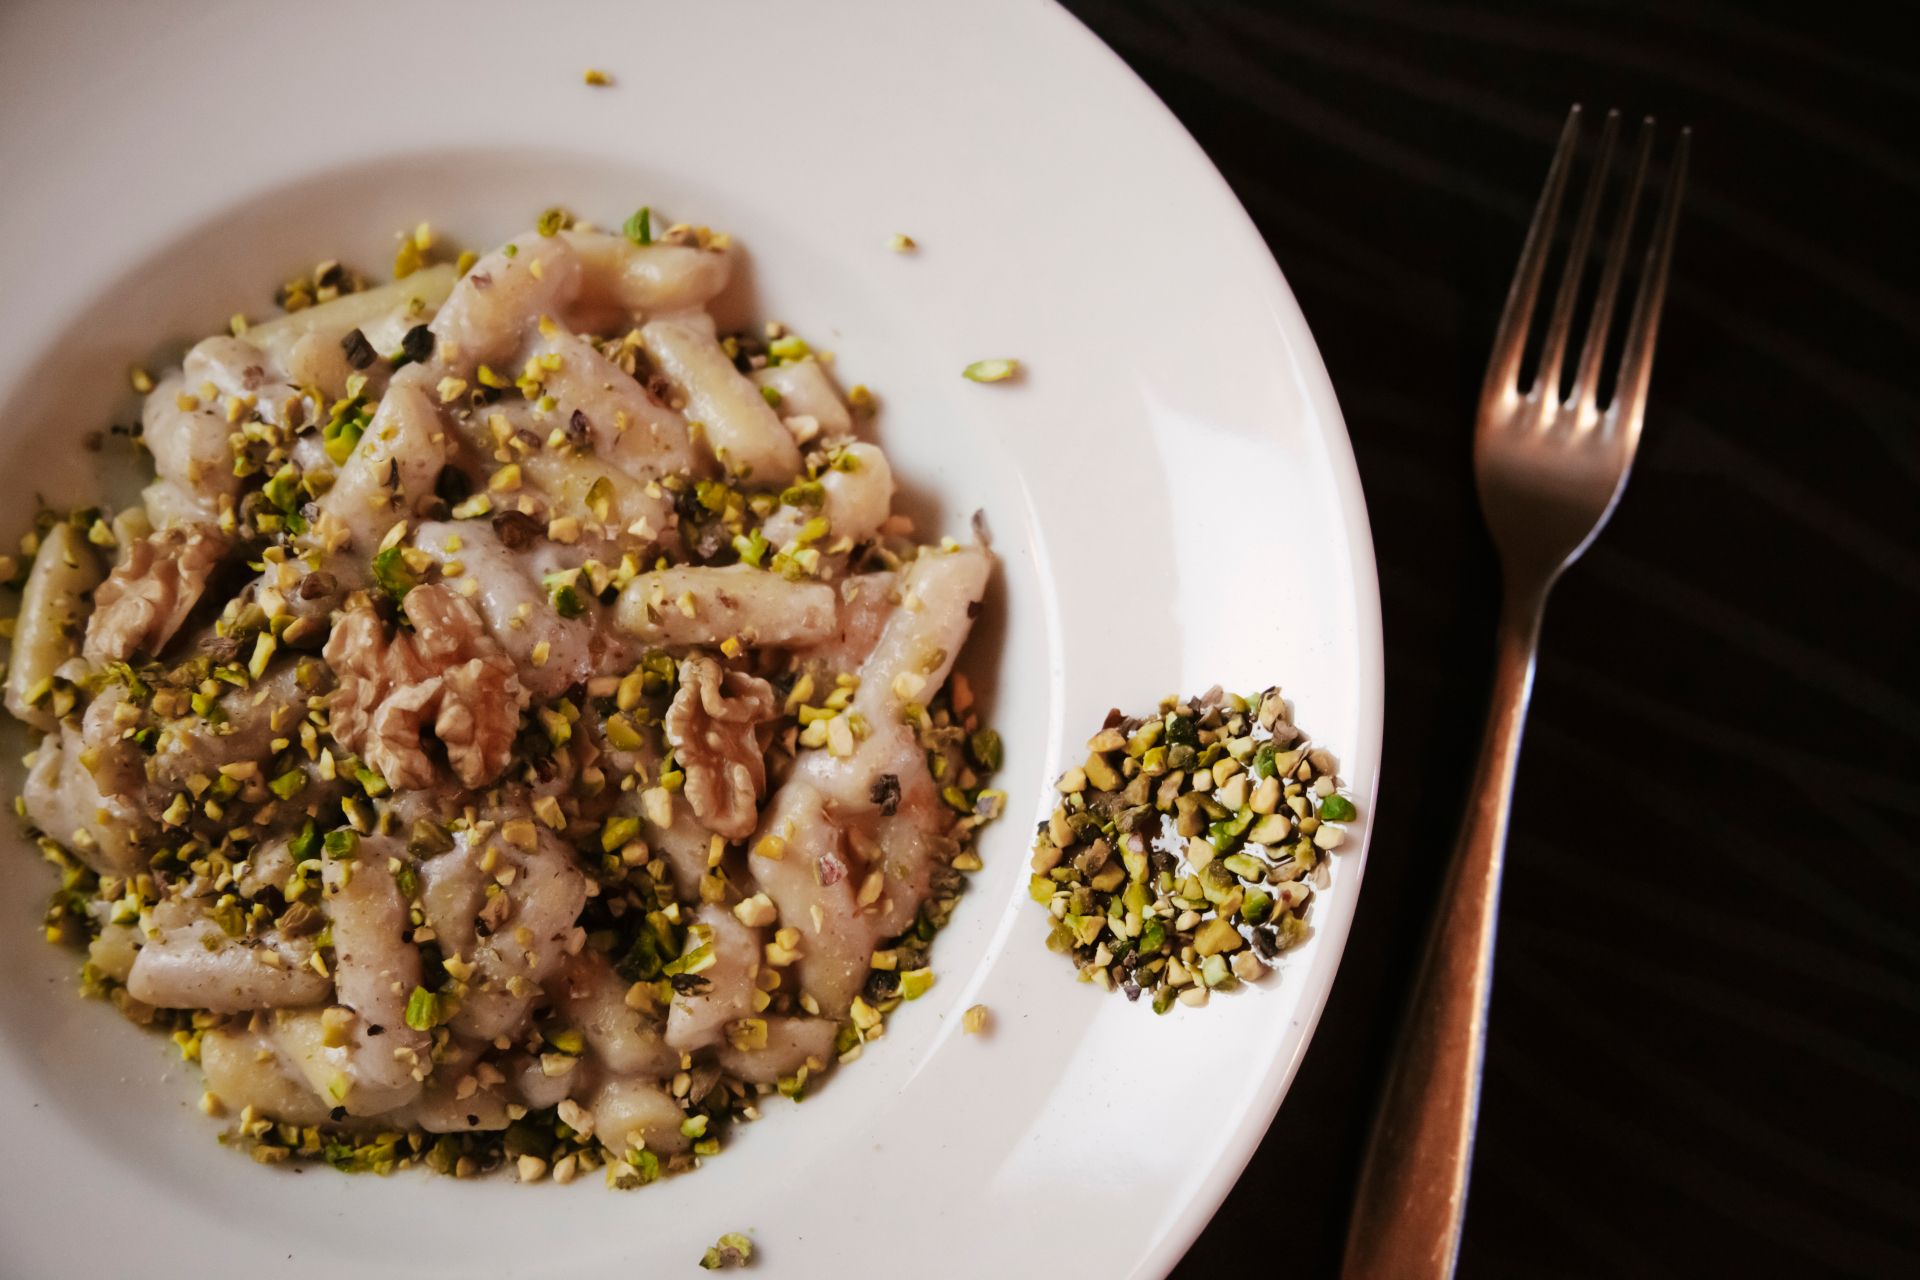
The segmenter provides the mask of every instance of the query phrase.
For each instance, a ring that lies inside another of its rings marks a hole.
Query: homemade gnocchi
[[[796,1096],[883,1031],[887,1012],[932,983],[927,948],[977,861],[972,837],[1004,802],[988,781],[1001,750],[954,666],[985,597],[994,561],[980,543],[919,544],[893,505],[894,473],[816,354],[785,330],[723,334],[706,309],[730,282],[731,242],[702,228],[594,230],[555,210],[497,250],[366,290],[332,263],[283,290],[289,314],[204,340],[167,376],[136,375],[153,478],[138,509],[43,515],[13,575],[24,580],[4,687],[7,710],[39,734],[18,808],[62,879],[47,915],[49,937],[85,946],[84,986],[172,1036],[205,1073],[204,1111],[232,1118],[256,1159],[320,1158],[353,1171],[422,1165],[464,1175],[508,1164],[525,1180],[604,1168],[609,1183],[634,1186],[712,1155],[768,1093]]]

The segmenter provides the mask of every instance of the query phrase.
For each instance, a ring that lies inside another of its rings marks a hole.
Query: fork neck
[[[1544,574],[1531,569],[1520,571],[1505,569],[1503,573],[1503,586],[1499,633],[1503,656],[1508,639],[1523,641],[1529,651],[1537,645],[1547,598],[1557,573]]]
[[[1545,604],[1551,583],[1529,573],[1522,581],[1510,573],[1506,580],[1497,632],[1492,704],[1485,742],[1485,754],[1490,757],[1517,755],[1520,728],[1528,707]]]

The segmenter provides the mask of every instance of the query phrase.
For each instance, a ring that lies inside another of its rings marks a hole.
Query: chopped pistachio
[[[1097,751],[1089,754],[1083,768],[1085,779],[1099,791],[1110,792],[1118,789],[1121,784],[1121,778],[1104,756]]]
[[[739,1233],[728,1233],[720,1236],[716,1244],[705,1251],[699,1264],[703,1269],[714,1270],[747,1266],[753,1256],[753,1246],[748,1237]]]
[[[963,376],[972,381],[986,383],[1005,381],[1016,376],[1020,368],[1019,361],[1011,359],[986,359],[970,363],[963,369]]]
[[[623,231],[627,239],[634,244],[640,246],[650,245],[653,241],[651,225],[651,211],[649,207],[643,206],[628,218],[623,226]]]
[[[768,343],[768,353],[775,363],[784,363],[797,362],[811,353],[807,343],[796,335],[787,334],[776,338]]]
[[[410,994],[405,1011],[405,1021],[410,1028],[419,1031],[427,1031],[438,1025],[442,1014],[440,996],[416,985]]]

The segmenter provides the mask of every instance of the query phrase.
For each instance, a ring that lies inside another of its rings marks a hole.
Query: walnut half
[[[408,593],[402,606],[414,629],[391,634],[370,607],[349,611],[333,629],[323,653],[340,682],[330,705],[330,730],[340,744],[364,757],[393,788],[421,788],[434,784],[438,769],[425,750],[423,734],[429,727],[445,749],[449,765],[464,785],[477,788],[494,780],[506,767],[527,695],[518,681],[513,664],[490,635],[474,607],[445,586],[418,586]]]
[[[679,690],[664,719],[665,734],[686,774],[685,793],[697,817],[710,830],[730,840],[746,839],[756,827],[759,793],[765,784],[764,757],[755,735],[756,726],[776,717],[778,704],[773,689],[765,680],[726,668],[709,657],[696,654],[682,660]]]
[[[84,645],[85,656],[95,664],[125,660],[137,653],[156,655],[191,613],[212,573],[228,551],[229,540],[211,525],[189,523],[166,528],[130,544],[125,556],[95,592],[96,610],[90,619]]]

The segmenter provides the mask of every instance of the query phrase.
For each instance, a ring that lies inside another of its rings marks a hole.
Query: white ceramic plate
[[[1369,812],[1380,746],[1382,675],[1376,582],[1361,494],[1336,403],[1303,318],[1251,224],[1195,145],[1121,63],[1062,12],[1036,3],[770,5],[421,3],[61,5],[14,1],[0,13],[0,507],[11,539],[40,497],[72,502],[93,486],[82,435],[132,411],[123,372],[267,303],[273,283],[328,255],[384,271],[397,229],[422,220],[482,249],[557,202],[608,223],[640,204],[731,230],[749,251],[755,307],[837,351],[843,381],[873,384],[885,402],[879,430],[918,514],[955,534],[984,509],[1004,565],[971,659],[1006,741],[1011,813],[982,843],[987,864],[935,949],[939,985],[895,1017],[886,1040],[799,1107],[782,1102],[702,1171],[636,1193],[262,1168],[217,1145],[170,1045],[73,996],[73,960],[36,939],[47,871],[9,834],[0,920],[0,1134],[5,1134],[0,1269],[6,1275],[391,1276],[646,1274],[651,1264],[684,1271],[721,1231],[750,1230],[775,1275],[1156,1275],[1170,1268],[1216,1207],[1266,1128],[1301,1057],[1340,960],[1364,865],[1364,840],[1346,848],[1313,911],[1314,936],[1260,989],[1164,1017],[1074,982],[1024,891],[1026,833],[1047,808],[1048,780],[1113,705],[1143,708],[1168,691],[1283,683]],[[980,387],[958,377],[969,360],[1020,357],[1024,382]],[[959,1011],[981,1001],[995,1012],[991,1036],[959,1036]],[[924,246],[911,257],[887,251],[896,230]],[[610,72],[614,88],[584,87],[587,65]]]

